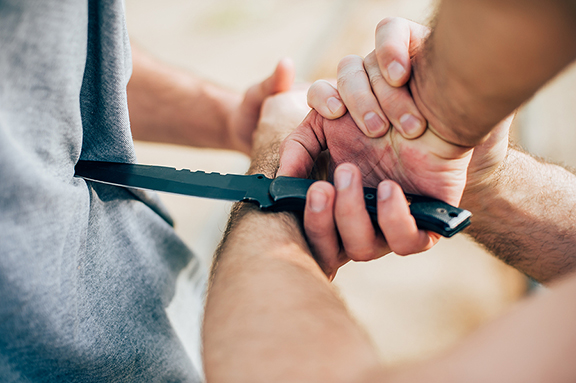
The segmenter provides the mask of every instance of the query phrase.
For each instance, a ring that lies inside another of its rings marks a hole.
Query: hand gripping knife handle
[[[458,208],[441,201],[428,197],[405,193],[411,213],[415,218],[418,228],[435,232],[446,237],[451,237],[469,225],[471,215],[469,211]],[[303,211],[306,203],[306,194],[309,187],[316,181],[304,179],[285,177],[278,177],[272,181],[269,190],[273,203],[271,210],[278,211],[282,210]],[[368,213],[373,221],[377,222],[377,190],[373,188],[364,188],[364,199]]]

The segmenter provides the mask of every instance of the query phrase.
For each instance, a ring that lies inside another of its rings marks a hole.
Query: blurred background
[[[152,54],[170,63],[190,70],[221,85],[240,91],[266,77],[281,57],[291,56],[296,63],[298,80],[311,82],[317,79],[335,77],[338,60],[349,54],[367,55],[374,47],[374,30],[380,20],[389,16],[400,16],[425,24],[433,17],[434,0],[247,0],[125,0],[130,38]],[[487,321],[505,311],[527,292],[527,279],[486,253],[462,234],[452,239],[443,241],[426,253],[405,257],[390,255],[369,263],[348,264],[339,271],[335,283],[353,314],[371,336],[385,361],[390,365],[407,363],[432,356],[450,346]],[[569,70],[524,106],[518,115],[513,132],[514,140],[532,152],[557,162],[576,165],[576,129],[572,126],[576,112],[576,70]],[[225,225],[230,203],[163,194],[162,198],[175,218],[177,231],[208,267]],[[221,151],[151,144],[138,142],[137,151],[139,162],[227,173],[244,173],[248,167],[248,158],[240,154]],[[177,332],[183,337],[192,336],[185,317],[176,314],[186,308],[186,274],[182,273],[174,300],[168,309]]]

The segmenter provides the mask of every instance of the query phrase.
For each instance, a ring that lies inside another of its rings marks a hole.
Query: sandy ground
[[[333,76],[339,59],[348,54],[366,55],[374,45],[374,29],[378,21],[387,16],[400,16],[424,23],[431,15],[432,3],[426,0],[290,0],[166,0],[162,2],[150,0],[127,0],[126,5],[130,32],[133,40],[155,55],[173,64],[186,68],[223,85],[240,91],[265,77],[281,57],[290,56],[296,61],[299,81],[308,81]],[[349,264],[340,271],[335,282],[354,315],[372,336],[385,361],[392,365],[429,357],[453,344],[489,319],[499,315],[524,294],[526,284],[523,277],[487,254],[460,234],[454,239],[443,241],[429,252],[409,257],[387,256],[380,260],[366,264]],[[168,195],[161,196],[176,219],[178,232],[208,266],[224,227],[229,204],[223,202]],[[243,155],[230,152],[136,143],[140,162],[228,173],[242,173],[247,169],[248,159]],[[523,129],[514,134],[543,155],[554,154],[557,160],[576,162],[576,156],[571,148],[575,138],[562,146],[560,152],[554,148],[556,144],[546,133],[534,133],[533,125],[545,122],[544,112],[551,110],[561,121],[564,114],[575,112],[562,109],[559,116],[558,105],[574,105],[574,95],[569,98],[563,94],[569,87],[562,82],[553,86],[522,113]],[[185,296],[178,295],[175,304],[185,305]],[[558,133],[569,135],[570,129],[566,127]],[[572,83],[576,82],[576,75],[569,73]]]

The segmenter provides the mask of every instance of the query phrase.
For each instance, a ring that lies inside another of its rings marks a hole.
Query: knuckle
[[[381,74],[377,73],[371,73],[369,76],[369,80],[371,85],[373,89],[376,89],[385,86],[387,86],[387,82],[384,79]]]
[[[374,96],[371,91],[363,90],[355,90],[357,91],[353,91],[350,95],[353,101],[350,103],[357,106],[369,106],[373,100]]]
[[[330,234],[329,233],[327,229],[323,227],[311,224],[305,224],[305,230],[306,234],[310,239],[315,240],[321,239],[326,237]]]
[[[419,252],[412,249],[407,246],[403,245],[399,245],[397,246],[391,246],[392,251],[396,254],[401,256],[405,256]]]
[[[361,108],[364,109],[371,109],[374,107],[369,107],[374,104],[375,97],[370,88],[368,79],[365,86],[360,83],[353,78],[342,78],[339,82],[340,95],[348,108],[355,109]]]
[[[396,88],[386,87],[385,91],[381,89],[378,93],[378,98],[383,107],[387,109],[391,109],[396,110],[404,107],[406,103],[404,99],[402,91]]]
[[[331,84],[328,81],[324,80],[316,80],[310,87],[308,91],[308,96],[313,95],[321,94],[330,92],[335,90]]]
[[[391,47],[393,44],[389,42],[387,42],[379,45],[375,51],[375,55],[376,59],[379,63],[383,63],[384,65],[388,63],[388,61],[392,61],[391,59],[392,55],[392,51]]]
[[[353,68],[349,68],[345,71],[340,71],[337,81],[338,89],[342,86],[348,86],[358,84],[359,80],[367,76],[366,72],[363,65],[361,65]]]
[[[391,250],[396,254],[401,256],[405,256],[422,252],[428,250],[429,246],[425,246],[421,244],[416,240],[410,240],[405,238],[401,240],[395,241],[395,243],[390,245]]]
[[[338,65],[338,71],[340,71],[348,66],[357,64],[360,60],[361,63],[363,59],[360,56],[356,55],[348,55],[341,59]]]
[[[359,262],[364,262],[372,260],[376,258],[376,253],[373,248],[366,246],[362,246],[364,247],[353,248],[349,250],[347,250],[348,257],[353,260]]]
[[[315,99],[323,88],[323,86],[317,82],[314,82],[310,87],[308,90],[307,95],[308,102],[309,101]]]
[[[348,221],[354,220],[362,211],[354,201],[351,201],[347,203],[341,203],[337,205],[335,213],[337,220]]]
[[[377,52],[373,51],[364,58],[364,66],[366,67],[377,66],[377,62],[376,53]]]

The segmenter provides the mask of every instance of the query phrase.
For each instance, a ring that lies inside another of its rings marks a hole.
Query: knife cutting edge
[[[92,181],[125,187],[152,190],[221,200],[253,202],[263,210],[272,211],[304,211],[307,190],[316,180],[287,177],[268,178],[261,174],[251,175],[243,175],[212,173],[167,167],[136,164],[79,160],[75,169],[76,176]],[[469,211],[458,208],[436,199],[405,193],[410,205],[410,211],[420,229],[429,230],[450,238],[469,225],[471,215]],[[373,188],[364,188],[364,198],[367,210],[372,220],[377,221],[377,190]]]

